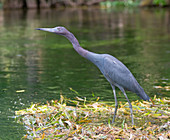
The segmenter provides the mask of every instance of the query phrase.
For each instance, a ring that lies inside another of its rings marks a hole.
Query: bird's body
[[[38,28],[38,30],[42,30],[55,33],[61,35],[65,36],[72,44],[74,48],[80,55],[89,60],[93,63],[99,68],[101,72],[109,82],[111,84],[113,91],[115,99],[115,110],[114,114],[113,121],[114,122],[116,115],[118,105],[116,96],[115,87],[115,86],[119,88],[122,91],[126,98],[129,104],[130,110],[131,112],[132,124],[134,124],[132,113],[132,106],[125,92],[125,90],[128,90],[132,92],[137,94],[140,98],[144,100],[148,100],[150,99],[148,95],[145,93],[143,89],[139,84],[135,78],[126,66],[120,61],[114,57],[108,54],[99,54],[91,52],[87,50],[86,50],[80,46],[78,41],[73,34],[63,27],[56,27],[54,28]]]
[[[122,87],[127,90],[137,94],[138,95],[143,99],[146,100],[148,100],[148,96],[146,96],[142,94],[141,95],[139,94],[144,92],[143,89],[138,83],[132,74],[126,66],[120,61],[114,57],[108,54],[99,54],[91,53],[87,55],[88,59],[89,60],[95,64],[100,70],[105,77],[109,82],[111,84],[118,87]]]

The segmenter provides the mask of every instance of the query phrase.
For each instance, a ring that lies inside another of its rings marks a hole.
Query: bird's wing
[[[109,55],[105,55],[104,58],[103,62],[104,66],[103,73],[108,81],[112,83],[113,84],[118,85],[124,88],[133,92],[136,92],[136,87],[138,84],[136,80],[132,74],[124,64],[114,57]]]

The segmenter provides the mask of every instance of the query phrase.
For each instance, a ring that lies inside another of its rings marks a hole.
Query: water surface
[[[92,9],[76,9],[54,10],[44,10],[38,11],[34,10],[22,11],[18,10],[10,11],[0,11],[0,104],[0,139],[20,139],[24,133],[22,125],[17,124],[12,117],[15,111],[27,107],[32,103],[43,102],[54,99],[58,99],[61,93],[67,97],[73,99],[76,95],[69,88],[76,90],[82,97],[86,97],[92,99],[99,96],[101,101],[114,101],[111,87],[97,68],[90,62],[77,54],[68,40],[61,36],[49,33],[34,30],[35,28],[44,27],[54,27],[60,25],[64,26],[74,33],[80,42],[81,46],[91,51],[98,53],[108,53],[114,56],[123,62],[127,66],[150,97],[156,95],[162,97],[169,96],[169,91],[166,89],[153,88],[157,86],[165,87],[170,85],[170,14],[170,10],[166,9],[123,9],[111,10],[91,8]],[[130,101],[139,99],[136,94],[127,91]],[[125,98],[118,89],[117,94],[119,101],[125,101]],[[96,95],[93,98],[92,94]]]

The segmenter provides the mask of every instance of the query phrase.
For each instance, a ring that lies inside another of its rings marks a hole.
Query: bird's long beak
[[[54,31],[55,33],[54,28],[36,28],[36,30],[40,30],[50,32],[54,33]]]

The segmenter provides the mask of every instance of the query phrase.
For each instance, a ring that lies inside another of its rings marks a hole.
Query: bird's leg
[[[114,123],[116,116],[118,106],[117,99],[116,95],[115,86],[111,85],[112,87],[115,100],[115,109],[113,118],[112,123]]]
[[[126,98],[129,104],[130,111],[131,113],[132,125],[134,125],[133,115],[132,106],[124,90],[125,89],[121,89],[121,90]]]

